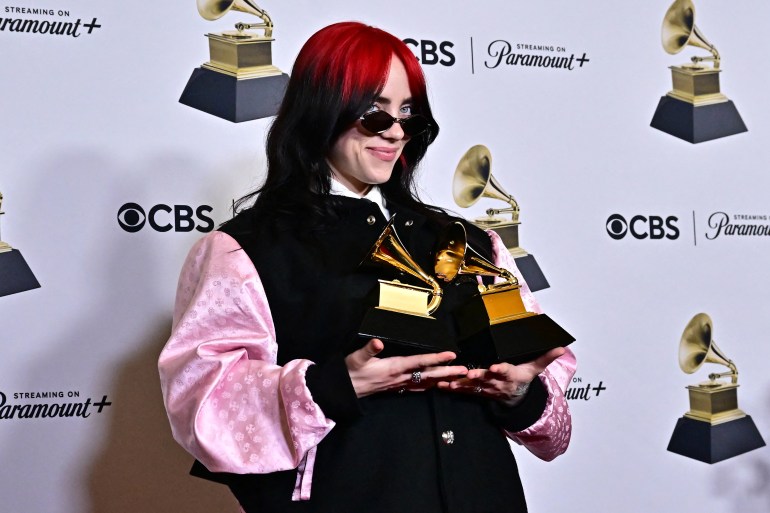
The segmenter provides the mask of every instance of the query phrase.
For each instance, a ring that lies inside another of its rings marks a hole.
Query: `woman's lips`
[[[398,148],[384,147],[368,147],[367,149],[372,155],[381,160],[390,162],[396,159],[398,152]]]

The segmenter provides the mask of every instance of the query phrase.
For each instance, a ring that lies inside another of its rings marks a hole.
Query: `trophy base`
[[[385,343],[385,348],[379,357],[402,356],[450,351],[459,353],[459,349],[441,324],[433,317],[408,314],[380,308],[371,308],[364,317],[358,335],[366,339],[379,338]]]
[[[9,295],[41,287],[34,275],[21,254],[19,250],[11,250],[0,253],[0,297]]]
[[[650,125],[652,127],[693,144],[721,138],[748,131],[733,102],[729,100],[717,103],[702,105],[696,105],[667,95],[661,98]]]
[[[533,254],[527,254],[526,256],[518,257],[514,259],[517,267],[521,273],[529,288],[533,292],[545,289],[551,287],[544,275]]]
[[[519,364],[531,361],[552,349],[565,346],[575,341],[573,337],[554,321],[545,314],[538,314],[503,323],[490,325],[482,320],[474,320],[474,317],[458,315],[457,319],[464,335],[458,344],[461,351],[460,361],[479,368],[486,368],[495,363],[504,362]],[[467,333],[474,330],[473,334]]]
[[[711,464],[748,452],[766,445],[750,416],[747,415],[738,419],[714,425],[706,422],[685,417],[679,418],[667,449],[668,451],[703,462]]]
[[[234,76],[202,67],[194,70],[179,100],[183,104],[232,122],[240,122],[269,117],[276,114],[281,103],[289,77],[285,74],[245,79],[238,79]]]

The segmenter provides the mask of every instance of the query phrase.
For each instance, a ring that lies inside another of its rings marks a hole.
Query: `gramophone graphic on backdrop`
[[[231,10],[255,15],[263,21],[255,24],[236,23],[234,31],[205,34],[209,40],[210,60],[194,70],[179,100],[183,104],[233,122],[247,121],[272,116],[276,114],[282,100],[289,77],[272,64],[272,34],[274,25],[268,13],[257,5],[254,0],[197,0],[197,7],[200,14],[205,20],[217,20]],[[262,29],[262,35],[249,31],[252,29]]]
[[[765,443],[750,416],[738,408],[737,390],[738,373],[736,365],[726,356],[713,339],[713,322],[706,313],[699,313],[690,320],[682,334],[679,346],[679,366],[685,373],[692,374],[705,363],[719,364],[729,368],[727,372],[709,374],[709,381],[688,386],[690,409],[677,423],[668,447],[669,451],[707,463],[715,463],[764,446]],[[729,383],[721,381],[723,377],[731,378]]]
[[[0,297],[17,293],[41,287],[39,283],[24,259],[19,250],[13,248],[0,237]],[[0,192],[0,218],[4,213],[2,210],[3,196]]]
[[[710,51],[710,56],[693,56],[690,64],[670,67],[672,74],[673,90],[661,98],[651,123],[652,127],[691,143],[699,143],[747,131],[746,126],[732,101],[720,92],[719,76],[721,59],[716,47],[705,38],[695,23],[695,9],[692,0],[676,0],[667,11],[662,24],[662,43],[664,50],[670,54],[677,54],[689,45]],[[708,61],[712,62],[711,66],[703,65]]]
[[[508,203],[510,207],[499,209],[486,209],[487,216],[475,219],[472,223],[483,229],[491,229],[499,235],[513,257],[531,291],[542,290],[550,286],[533,255],[519,246],[520,209],[518,203],[511,194],[507,193],[491,173],[491,152],[485,145],[474,145],[462,156],[456,168],[453,180],[453,197],[457,205],[463,208],[467,208],[473,205],[482,197],[500,200]],[[498,216],[504,213],[510,213],[510,220]]]

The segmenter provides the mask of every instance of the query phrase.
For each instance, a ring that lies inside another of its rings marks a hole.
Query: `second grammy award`
[[[359,336],[366,338],[378,338],[386,342],[382,356],[393,356],[450,351],[458,352],[458,349],[441,323],[431,316],[438,308],[442,299],[443,293],[439,283],[416,263],[402,244],[395,230],[393,217],[369,251],[361,264],[374,264],[387,267],[413,277],[422,282],[429,287],[414,286],[395,280],[378,280],[378,305],[368,310],[359,329]]]
[[[503,361],[516,364],[531,361],[551,349],[567,345],[576,340],[548,316],[527,311],[523,302],[517,278],[508,271],[494,265],[479,254],[467,244],[467,233],[462,223],[456,222],[448,226],[438,244],[435,260],[436,275],[448,283],[460,275],[480,276],[501,278],[503,282],[479,286],[479,293],[454,313],[459,333],[459,344],[462,362],[486,369],[491,364]]]

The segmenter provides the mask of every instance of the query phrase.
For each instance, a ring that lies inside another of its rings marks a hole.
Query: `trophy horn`
[[[482,197],[487,197],[501,200],[510,204],[513,211],[518,211],[518,205],[514,197],[506,192],[491,173],[491,153],[485,145],[475,145],[468,150],[460,160],[456,168],[453,180],[453,197],[458,206],[466,208],[474,204]]]
[[[679,366],[686,374],[692,374],[705,363],[713,363],[723,365],[729,368],[730,372],[709,375],[711,382],[722,376],[732,376],[732,383],[737,383],[738,372],[734,363],[728,358],[724,354],[712,338],[713,326],[711,318],[706,313],[699,313],[693,317],[687,325],[681,337],[679,348]]]
[[[428,304],[428,313],[432,314],[439,306],[442,298],[443,292],[438,282],[424,271],[413,259],[400,240],[395,230],[393,217],[369,251],[361,264],[369,262],[393,267],[418,279],[431,287],[431,298]]]
[[[695,9],[692,0],[676,0],[667,11],[664,17],[661,32],[662,44],[665,51],[670,54],[678,53],[687,46],[693,46],[705,49],[712,53],[712,57],[692,57],[694,63],[705,60],[712,60],[715,68],[719,68],[720,56],[714,45],[709,42],[695,24]]]
[[[254,15],[262,19],[264,23],[258,24],[247,24],[239,23],[235,25],[239,33],[248,28],[265,28],[265,37],[271,37],[272,33],[273,23],[267,11],[261,8],[252,0],[197,0],[197,6],[199,14],[205,19],[211,21],[218,19],[226,14],[230,10]]]
[[[437,245],[434,270],[437,276],[447,282],[451,282],[458,275],[467,275],[500,277],[506,281],[505,285],[517,285],[519,280],[507,270],[499,267],[490,262],[470,247],[467,243],[467,233],[464,226],[461,222],[457,221],[448,226],[442,234]]]

